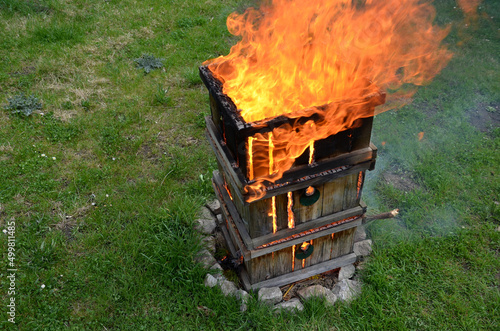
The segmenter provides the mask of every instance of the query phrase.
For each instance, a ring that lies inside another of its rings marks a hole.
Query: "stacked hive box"
[[[308,149],[296,160],[292,168],[284,173],[283,177],[272,183],[266,182],[265,195],[253,201],[245,187],[253,182],[248,175],[248,139],[257,133],[264,134],[277,127],[299,121],[314,120],[315,115],[308,118],[294,119],[280,117],[255,123],[246,123],[239,115],[234,104],[222,91],[222,85],[206,67],[200,67],[200,75],[209,91],[212,116],[206,117],[207,137],[217,157],[219,171],[214,172],[213,182],[217,196],[221,203],[224,219],[223,231],[233,256],[242,259],[244,268],[241,273],[243,285],[247,289],[282,285],[349,264],[354,262],[356,257],[352,252],[355,229],[361,224],[366,209],[361,200],[361,194],[366,170],[374,169],[376,149],[370,142],[372,117],[358,119],[352,128],[314,143],[314,164],[309,164],[310,157]],[[384,102],[384,94],[368,96],[363,104],[373,114],[374,107]],[[262,145],[259,151],[253,152],[268,153]],[[304,251],[300,246],[304,243],[310,244]],[[315,191],[311,195],[307,189]]]

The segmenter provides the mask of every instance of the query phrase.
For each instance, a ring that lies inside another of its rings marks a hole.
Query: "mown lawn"
[[[198,76],[197,67],[205,60],[228,52],[235,40],[224,27],[228,13],[243,10],[257,1],[144,0],[140,1],[0,0],[0,106],[8,105],[8,99],[22,92],[38,96],[44,108],[27,117],[0,110],[0,229],[7,229],[7,222],[16,222],[16,326],[7,321],[8,283],[7,235],[2,235],[0,325],[26,330],[83,329],[268,330],[436,329],[500,329],[500,128],[500,2],[487,0],[480,5],[478,24],[465,26],[464,16],[453,0],[435,0],[438,23],[453,25],[446,42],[455,55],[449,65],[430,85],[421,88],[409,106],[377,116],[372,139],[380,149],[376,170],[370,173],[365,196],[371,214],[399,207],[402,214],[396,219],[373,222],[367,229],[376,245],[363,273],[364,291],[350,306],[339,304],[326,308],[321,301],[308,301],[303,312],[295,314],[275,314],[253,300],[245,313],[240,312],[237,300],[203,286],[205,271],[193,261],[201,240],[191,228],[199,207],[214,197],[210,183],[211,171],[216,168],[215,159],[205,139],[203,117],[209,112],[208,95]],[[146,73],[133,61],[148,53],[163,60],[163,68]]]

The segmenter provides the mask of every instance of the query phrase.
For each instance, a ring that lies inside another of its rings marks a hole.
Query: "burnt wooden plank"
[[[253,247],[258,247],[265,244],[276,241],[295,235],[299,234],[305,231],[321,227],[329,224],[356,216],[361,216],[364,212],[363,208],[358,206],[338,213],[323,216],[309,222],[296,225],[295,228],[289,229],[287,228],[277,232],[276,234],[271,234],[256,238],[252,239]],[[350,222],[349,222],[335,226],[340,231],[349,227]]]
[[[217,129],[218,129],[221,133],[223,129],[222,124],[222,118],[220,113],[219,108],[215,99],[211,93],[209,93],[209,98],[212,120]]]
[[[342,267],[356,262],[356,255],[352,253],[352,254],[345,255],[338,258],[323,262],[312,266],[308,268],[296,271],[280,276],[272,278],[267,280],[252,284],[251,287],[254,290],[265,287],[270,287],[281,286],[302,280],[310,277],[324,272]]]
[[[272,197],[267,199],[261,200],[254,202],[249,205],[249,217],[250,215],[249,233],[251,238],[254,238],[266,235],[267,234],[273,233],[273,218],[271,213],[272,207]]]
[[[225,146],[222,146],[220,139],[220,136],[217,132],[215,126],[208,115],[205,119],[207,128],[206,132],[207,138],[213,149],[216,155],[217,159],[228,175],[232,185],[236,188],[238,188],[239,194],[243,191],[243,187],[246,183],[245,179],[241,172],[239,168],[234,169],[235,161],[230,156]]]
[[[219,200],[221,204],[223,211],[227,210],[226,219],[228,218],[227,216],[230,215],[231,220],[233,220],[243,241],[248,249],[252,249],[253,247],[252,239],[251,239],[246,230],[245,226],[241,220],[238,212],[225,188],[224,188],[222,179],[217,171],[213,171],[213,180],[215,191],[220,196]]]
[[[286,184],[280,183],[281,179],[276,182],[278,183],[268,183],[266,189],[266,193],[261,199],[286,193],[290,191],[294,191],[312,186],[320,185],[340,177],[364,170],[368,170],[374,161],[370,159],[370,160],[352,165],[342,167],[338,169],[332,168],[325,171],[316,172],[316,170],[308,172],[313,176],[296,177],[296,179],[288,181]],[[246,202],[250,198],[249,194],[243,192]]]
[[[314,239],[337,232],[350,227],[354,227],[358,226],[362,224],[362,214],[359,217],[352,221],[336,226],[323,230],[305,235],[300,237],[291,239],[278,244],[258,249],[252,249],[249,253],[252,258],[255,257],[265,255],[272,252],[279,250],[283,248],[290,247],[293,245],[301,244],[305,241],[310,241],[308,240]]]

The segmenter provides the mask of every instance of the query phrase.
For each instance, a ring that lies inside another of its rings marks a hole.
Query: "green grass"
[[[351,306],[340,304],[327,308],[319,300],[308,301],[300,314],[275,314],[253,300],[247,312],[240,312],[237,300],[203,286],[204,270],[193,262],[201,240],[192,229],[195,212],[208,199],[214,198],[209,178],[217,163],[204,136],[203,118],[209,111],[208,97],[195,68],[204,60],[227,53],[235,40],[226,30],[225,23],[228,13],[243,9],[256,1],[42,1],[0,0],[0,105],[7,105],[7,99],[20,93],[35,94],[42,102],[44,115],[16,116],[0,111],[0,229],[11,219],[16,221],[17,325],[22,330],[86,329],[269,330],[435,329],[500,329],[500,232],[494,230],[500,225],[499,134],[498,122],[473,122],[476,113],[493,114],[500,111],[500,40],[497,27],[500,8],[497,1],[485,0],[481,6],[477,29],[463,29],[463,17],[452,0],[435,1],[438,23],[454,25],[446,41],[455,54],[449,65],[431,84],[420,89],[411,104],[398,111],[381,114],[376,118],[372,139],[380,149],[376,169],[370,173],[364,197],[372,213],[400,207],[400,218],[374,222],[367,227],[376,247],[363,273],[364,292]],[[145,75],[133,62],[144,53],[163,59],[164,67]],[[2,236],[1,284],[6,289],[7,240]],[[5,318],[7,294],[2,290],[1,327],[11,326]]]

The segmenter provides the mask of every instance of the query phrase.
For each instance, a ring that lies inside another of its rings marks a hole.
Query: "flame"
[[[295,226],[295,222],[293,208],[292,210],[293,204],[293,194],[292,192],[288,192],[287,195],[288,201],[287,205],[288,223],[288,227],[289,229],[293,229]]]
[[[248,155],[247,160],[248,158],[248,176],[249,180],[252,180],[254,178],[253,163],[253,143],[254,139],[253,137],[249,137],[248,140],[248,148],[247,146]]]
[[[274,146],[272,138],[272,132],[270,132],[269,135],[269,171],[269,175],[271,175],[273,174],[274,164],[274,158],[273,156]]]
[[[228,185],[224,179],[224,184],[223,184],[225,189],[226,189],[227,192],[231,200],[233,200],[233,198],[229,188]]]
[[[433,6],[420,0],[368,0],[362,1],[340,0],[268,0],[259,9],[249,8],[242,14],[233,13],[226,19],[230,33],[241,37],[241,41],[231,48],[230,54],[205,62],[216,78],[223,82],[223,92],[232,99],[245,121],[252,122],[284,115],[294,119],[316,115],[318,119],[292,123],[275,128],[269,133],[258,133],[254,135],[254,150],[257,142],[269,144],[269,161],[253,158],[253,165],[256,182],[247,187],[248,203],[265,195],[264,181],[275,182],[314,141],[328,137],[353,126],[356,119],[374,116],[373,106],[378,105],[373,100],[380,91],[399,91],[390,95],[390,100],[399,105],[408,101],[416,86],[427,83],[446,66],[452,54],[440,44],[450,31],[431,24],[436,14]],[[266,172],[256,170],[260,168],[269,168]]]
[[[306,251],[310,244],[306,241],[307,242],[303,242],[301,246],[301,250],[304,251]]]
[[[361,189],[363,182],[363,173],[364,172],[360,171],[358,176],[357,187],[357,199],[361,198],[360,197]]]
[[[306,189],[305,194],[307,195],[305,196],[310,196],[314,194],[315,190],[314,187],[310,186]]]
[[[308,164],[311,165],[314,161],[314,141],[311,141],[309,145],[309,159]]]
[[[424,133],[426,132],[419,132],[418,135],[418,140],[421,141],[422,141],[422,140],[424,136]]]
[[[277,224],[276,205],[276,198],[274,195],[271,200],[271,212],[267,214],[272,217],[272,220],[273,234],[277,232]]]
[[[294,271],[295,267],[295,245],[293,245],[292,248],[292,271]]]

